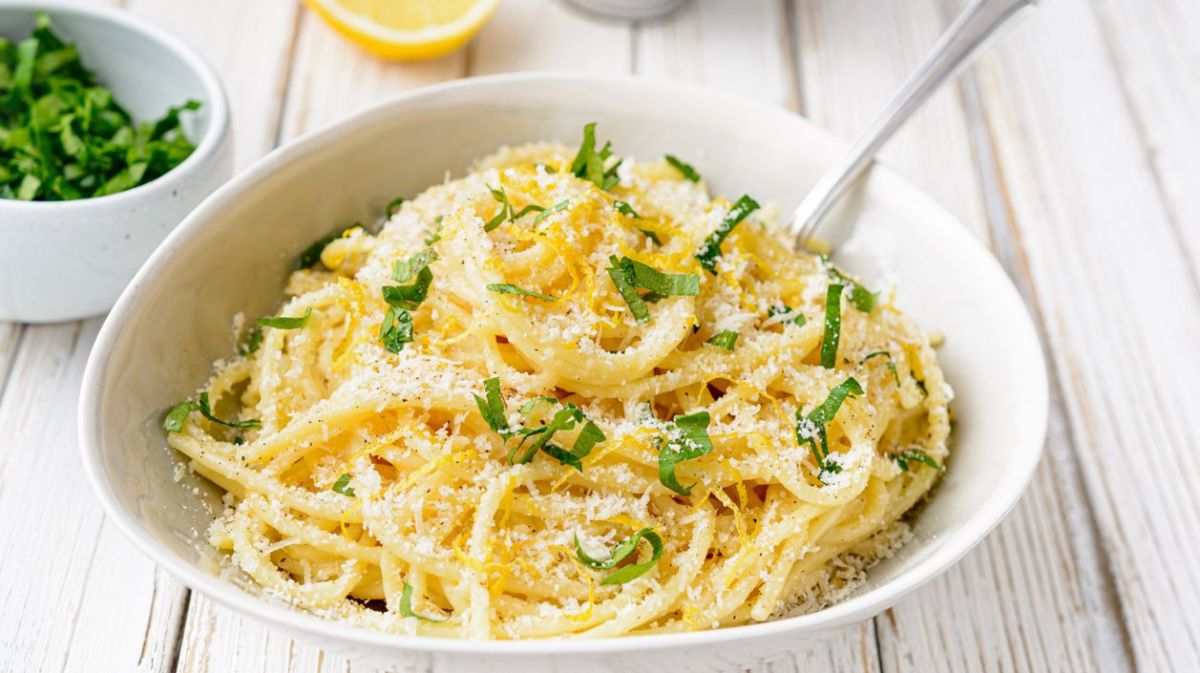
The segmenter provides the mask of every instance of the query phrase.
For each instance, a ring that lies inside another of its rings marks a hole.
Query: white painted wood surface
[[[991,537],[950,572],[876,619],[810,644],[762,671],[1200,671],[1200,419],[1193,390],[1200,372],[1200,53],[1200,5],[1193,0],[1050,0],[956,86],[938,95],[882,154],[887,161],[935,195],[995,250],[1033,309],[1046,344],[1054,391],[1046,456],[1025,499]],[[853,135],[903,79],[959,6],[955,0],[698,0],[663,21],[600,22],[551,0],[505,0],[498,15],[466,50],[429,64],[388,64],[360,53],[293,0],[125,0],[126,8],[187,38],[218,66],[232,100],[239,168],[286,140],[412,87],[472,75],[544,69],[637,74],[682,79],[734,91],[803,113],[846,137]],[[100,320],[48,326],[0,325],[0,649],[0,671],[290,672],[408,670],[356,664],[250,622],[179,585],[138,553],[108,524],[85,486],[75,453],[74,410],[83,363]]]

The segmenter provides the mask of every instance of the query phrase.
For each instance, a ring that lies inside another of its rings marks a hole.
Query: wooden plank
[[[1026,496],[1006,522],[959,565],[878,620],[881,657],[885,671],[930,670],[946,671],[1040,670],[1049,662],[1059,662],[1072,670],[1126,670],[1128,666],[1096,535],[1078,478],[1070,432],[1061,421],[1061,401],[1055,399],[1048,454]],[[855,135],[903,82],[949,20],[937,1],[906,3],[847,2],[803,4],[799,13],[802,97],[813,117],[847,137]],[[936,196],[976,234],[1005,250],[1012,235],[1003,227],[988,227],[995,215],[984,192],[995,189],[992,167],[973,148],[974,105],[963,105],[964,94],[952,87],[936,95],[884,151],[882,158]],[[1024,286],[1019,266],[1009,262],[1008,271]]]
[[[169,671],[179,621],[173,612],[180,599],[178,586],[157,574],[151,561],[131,549],[122,535],[106,524],[79,467],[74,419],[83,367],[101,320],[27,328],[0,405],[0,500],[0,576],[9,579],[0,584],[0,603],[6,608],[0,616],[0,671],[126,670]]]
[[[1200,272],[1200,202],[1200,151],[1200,126],[1195,122],[1200,116],[1200,57],[1196,37],[1200,32],[1200,3],[1183,0],[1153,0],[1134,3],[1102,0],[1094,5],[1103,39],[1146,154],[1146,159],[1157,187],[1164,194],[1167,213],[1175,233],[1185,247],[1194,279]]]
[[[1066,420],[1076,443],[1077,460],[1109,560],[1135,665],[1145,671],[1200,670],[1200,581],[1193,564],[1200,545],[1192,531],[1200,530],[1200,505],[1194,495],[1200,460],[1194,449],[1200,439],[1200,418],[1189,407],[1194,396],[1190,383],[1200,374],[1200,359],[1184,355],[1200,338],[1200,302],[1171,211],[1155,178],[1137,117],[1115,72],[1092,7],[1082,0],[1051,2],[979,68],[980,98],[1013,234],[1031,276],[1065,399]]]
[[[2,395],[18,349],[23,332],[23,325],[12,322],[0,322],[0,395]]]

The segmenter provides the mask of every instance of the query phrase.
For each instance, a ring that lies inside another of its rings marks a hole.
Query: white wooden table
[[[884,152],[885,159],[934,194],[995,250],[1031,306],[1047,350],[1053,393],[1047,453],[1026,496],[1005,523],[954,569],[881,616],[824,640],[800,644],[796,656],[764,671],[1200,671],[1200,250],[1200,3],[1195,0],[1047,0],[1042,10],[1019,27],[955,86],[940,94]],[[438,61],[414,65],[387,64],[365,56],[292,0],[126,0],[127,9],[183,36],[215,62],[232,100],[240,168],[280,143],[403,90],[463,76],[522,70],[563,69],[674,77],[728,89],[803,113],[849,138],[905,77],[957,8],[957,0],[695,0],[662,22],[598,22],[549,0],[504,0],[498,15],[466,50]],[[76,455],[75,407],[84,361],[101,319],[39,327],[0,323],[0,671],[255,673],[373,670],[265,629],[189,591],[142,556],[105,519],[87,487]]]

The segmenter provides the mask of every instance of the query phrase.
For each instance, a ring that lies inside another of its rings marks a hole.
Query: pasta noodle
[[[449,180],[398,206],[376,236],[357,226],[307,252],[309,266],[292,274],[279,316],[262,320],[235,357],[219,362],[199,401],[182,404],[167,416],[168,441],[200,473],[227,491],[227,509],[210,530],[210,541],[268,592],[318,614],[392,632],[484,639],[608,636],[724,627],[821,606],[849,588],[859,568],[896,546],[901,517],[931,489],[948,454],[949,394],[927,335],[891,304],[817,256],[798,252],[752,199],[714,199],[673,162],[620,160],[585,143],[579,151],[545,143],[502,149],[460,180]]]

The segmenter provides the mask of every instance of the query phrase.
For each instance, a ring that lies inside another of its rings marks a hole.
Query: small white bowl
[[[159,117],[171,106],[193,99],[201,101],[201,110],[183,115],[184,128],[197,148],[184,162],[156,180],[127,191],[103,197],[59,202],[27,202],[0,198],[0,320],[47,322],[88,317],[108,310],[142,263],[165,237],[202,200],[229,178],[232,172],[232,139],[227,102],[218,78],[201,56],[180,40],[119,10],[54,0],[0,4],[0,35],[13,41],[29,37],[37,11],[49,13],[54,31],[79,48],[83,61],[138,122]]]
[[[160,564],[190,586],[237,610],[341,652],[451,671],[733,671],[786,653],[798,640],[872,616],[947,569],[990,531],[1018,500],[1040,457],[1047,419],[1047,380],[1039,342],[1023,303],[994,258],[946,211],[915,187],[884,168],[876,168],[839,213],[858,222],[858,238],[841,246],[853,271],[880,264],[900,282],[896,301],[925,326],[947,334],[938,356],[957,393],[957,418],[948,473],[914,519],[914,540],[869,572],[866,584],[841,603],[809,615],[713,631],[592,640],[476,641],[393,635],[320,619],[263,597],[242,574],[220,572],[220,554],[206,545],[204,532],[221,505],[219,490],[199,477],[172,478],[179,459],[167,449],[160,422],[169,405],[188,396],[209,373],[211,361],[231,353],[231,316],[269,314],[277,305],[295,256],[313,240],[352,221],[371,221],[395,196],[412,196],[501,145],[547,139],[577,144],[585,122],[598,121],[598,135],[623,153],[647,159],[672,151],[698,167],[717,192],[733,197],[745,192],[790,210],[845,145],[803,118],[753,101],[683,84],[649,80],[551,75],[514,75],[454,82],[408,94],[277,150],[208,198],[156,251],[117,303],[97,338],[82,384],[79,423],[84,465],[111,519]]]

